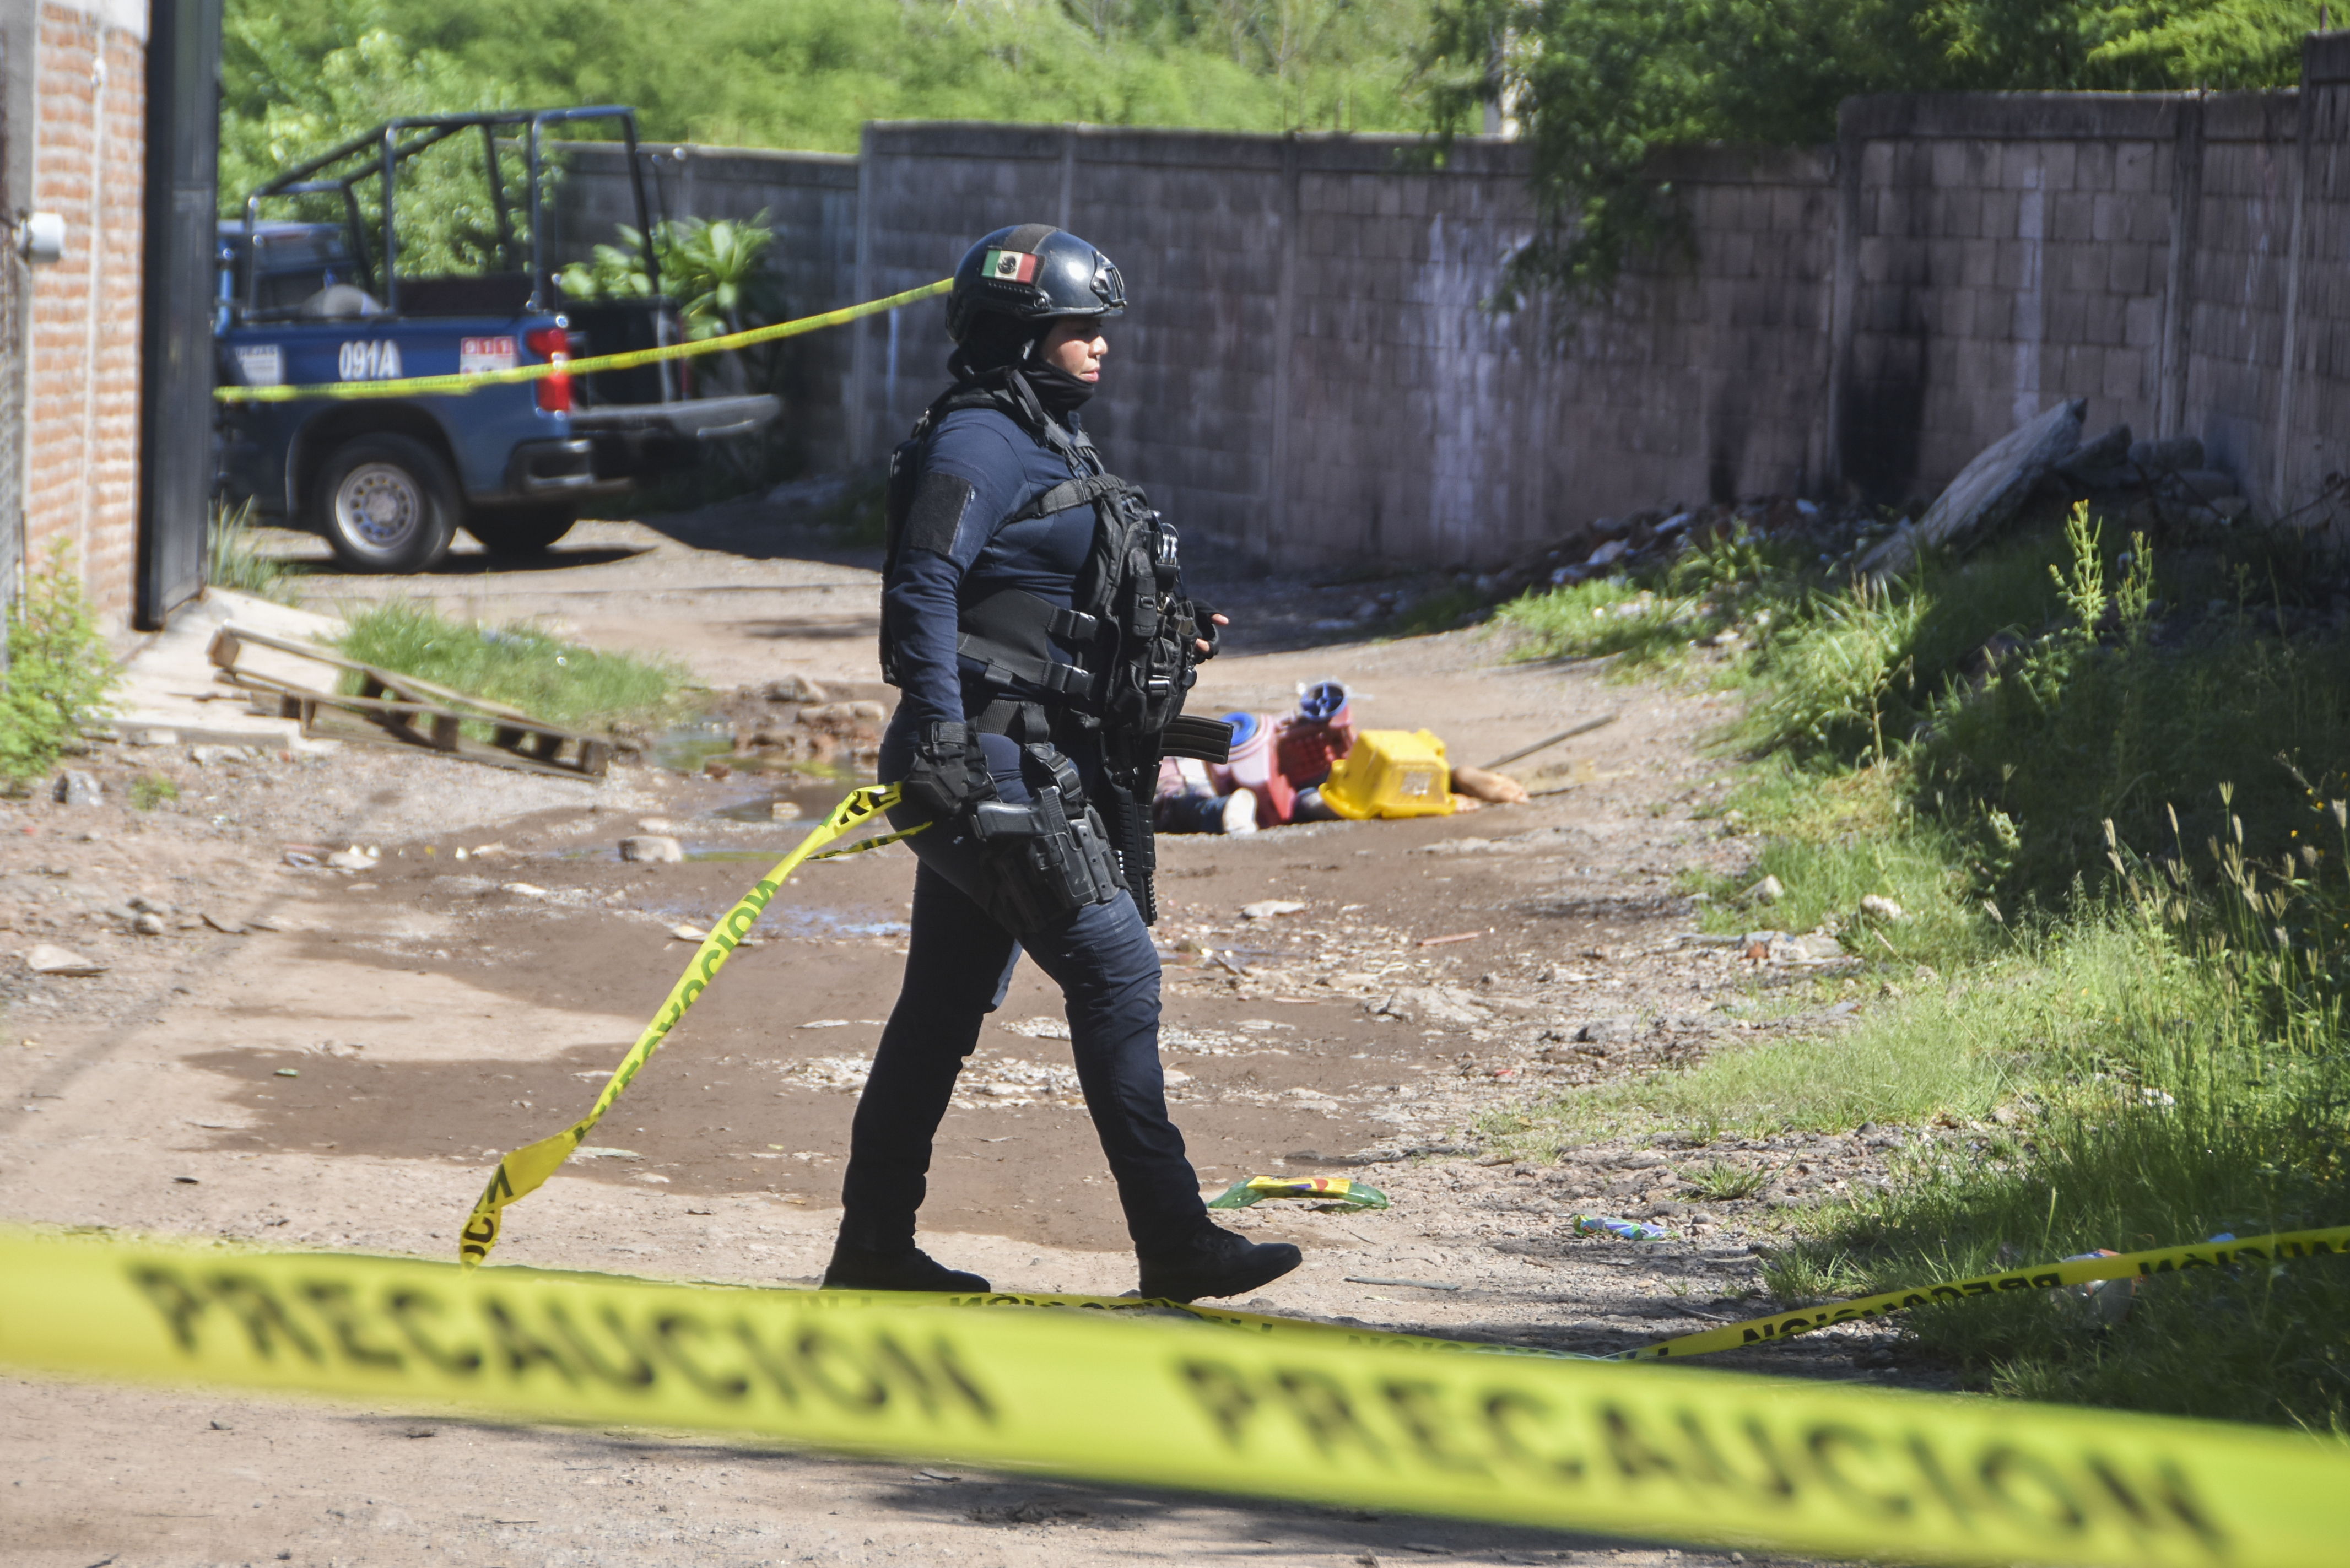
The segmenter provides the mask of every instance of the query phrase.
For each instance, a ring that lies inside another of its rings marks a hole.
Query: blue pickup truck
[[[221,384],[267,386],[398,379],[580,359],[678,341],[678,313],[661,290],[631,111],[608,107],[399,119],[284,173],[248,194],[244,219],[220,224],[220,298],[214,321]],[[694,396],[694,361],[483,387],[463,394],[223,403],[220,433],[221,493],[275,521],[318,531],[353,570],[416,573],[439,563],[461,525],[494,554],[542,552],[573,526],[582,504],[695,465],[712,441],[756,432],[778,417],[779,400],[768,395]],[[565,175],[563,145],[550,133],[598,121],[626,142],[646,288],[622,298],[577,302],[560,292],[553,211]]]

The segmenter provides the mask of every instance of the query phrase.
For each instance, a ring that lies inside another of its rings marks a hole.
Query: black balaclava
[[[1095,393],[1096,386],[1044,361],[1039,356],[1040,346],[1055,323],[1051,319],[1025,322],[993,312],[976,315],[966,336],[949,359],[949,372],[959,381],[981,381],[1005,371],[1017,371],[1030,385],[1042,405],[1055,417],[1064,417],[1079,408]]]

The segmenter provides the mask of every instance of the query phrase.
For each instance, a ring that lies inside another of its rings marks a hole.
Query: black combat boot
[[[822,1280],[822,1288],[899,1292],[949,1293],[985,1293],[992,1290],[988,1281],[973,1273],[949,1269],[908,1242],[901,1250],[881,1251],[857,1247],[838,1241]]]
[[[1139,1252],[1139,1294],[1146,1298],[1190,1302],[1201,1297],[1230,1297],[1256,1289],[1296,1269],[1303,1261],[1299,1248],[1288,1243],[1252,1243],[1242,1236],[1207,1222],[1175,1245]]]

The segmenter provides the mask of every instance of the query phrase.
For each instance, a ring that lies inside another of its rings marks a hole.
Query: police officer
[[[1076,1070],[1139,1260],[1140,1293],[1184,1301],[1250,1292],[1299,1265],[1295,1246],[1253,1243],[1209,1221],[1181,1136],[1167,1114],[1158,1048],[1161,971],[1149,932],[1149,812],[1161,748],[1191,720],[1179,717],[1192,663],[1211,654],[1223,618],[1181,596],[1174,535],[1135,488],[1106,472],[1077,413],[1097,388],[1107,347],[1100,324],[1126,308],[1120,274],[1097,248],[1066,232],[1034,223],[989,234],[957,267],[948,307],[952,385],[928,410],[893,462],[882,634],[884,673],[903,693],[880,750],[879,776],[904,790],[895,826],[930,825],[907,841],[917,859],[907,973],[855,1115],[840,1233],[823,1283],[831,1288],[983,1292],[988,1282],[934,1262],[914,1243],[934,1137],[961,1069],[1025,950],[1064,992]]]

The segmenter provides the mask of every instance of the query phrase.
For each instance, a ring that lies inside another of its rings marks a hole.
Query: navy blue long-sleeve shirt
[[[1090,503],[1007,525],[1006,521],[1055,484],[1081,474],[1004,413],[993,409],[963,409],[946,414],[931,436],[925,469],[968,481],[973,490],[948,552],[904,546],[884,587],[882,613],[892,639],[902,697],[893,729],[972,717],[1001,693],[981,676],[977,663],[960,659],[956,650],[959,608],[1007,588],[1022,589],[1063,608],[1072,605],[1076,577],[1087,559],[1095,533],[1095,512]]]

